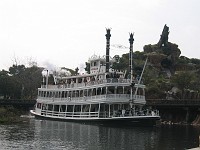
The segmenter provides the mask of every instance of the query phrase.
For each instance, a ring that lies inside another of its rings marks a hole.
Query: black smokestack
[[[133,35],[131,32],[129,40],[130,44],[130,48],[129,57],[129,70],[130,72],[129,73],[131,74],[132,67],[132,63],[133,49],[133,42],[134,40]]]
[[[109,62],[109,56],[110,44],[110,40],[111,34],[110,33],[111,29],[106,29],[107,33],[105,36],[106,36],[106,72],[109,72],[109,65],[110,67]]]

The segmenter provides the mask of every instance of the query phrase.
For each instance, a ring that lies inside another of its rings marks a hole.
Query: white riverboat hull
[[[36,119],[40,119],[55,120],[60,121],[73,122],[77,122],[89,124],[98,124],[102,125],[117,126],[125,126],[123,127],[129,126],[127,127],[136,126],[154,126],[159,125],[160,121],[160,116],[133,116],[115,117],[102,118],[94,117],[91,118],[87,117],[77,117],[79,118],[73,117],[61,117],[45,115],[38,114],[33,111],[35,110],[30,110],[31,114],[35,116]]]

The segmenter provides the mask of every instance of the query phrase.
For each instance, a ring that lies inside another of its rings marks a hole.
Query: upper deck
[[[73,90],[74,89],[78,89],[83,88],[83,89],[100,87],[111,86],[130,86],[131,84],[131,80],[129,79],[113,78],[107,78],[109,79],[105,79],[94,81],[85,82],[77,83],[71,82],[70,84],[66,83],[55,85],[42,85],[40,89],[39,87],[39,90],[60,90],[69,89],[67,90],[71,89]],[[141,88],[145,88],[145,85],[141,84],[140,83],[139,85],[137,80],[134,80],[135,86],[134,84],[135,89],[136,87]]]

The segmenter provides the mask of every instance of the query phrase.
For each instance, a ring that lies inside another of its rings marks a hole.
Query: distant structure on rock
[[[144,51],[148,57],[151,64],[158,68],[160,68],[161,72],[166,72],[169,77],[173,74],[175,73],[176,65],[178,59],[181,53],[180,49],[179,49],[177,44],[172,43],[168,41],[169,32],[169,28],[165,23],[161,36],[160,34],[160,39],[158,43],[153,45],[149,44],[150,45],[145,45],[143,49],[144,49]]]
[[[161,36],[160,34],[160,39],[157,45],[158,45],[159,49],[160,48],[163,46],[167,46],[168,44],[168,38],[169,32],[169,28],[165,23],[165,25],[163,29]]]

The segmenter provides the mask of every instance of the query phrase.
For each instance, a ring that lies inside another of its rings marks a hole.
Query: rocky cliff
[[[169,29],[170,28],[165,25],[162,33],[160,37],[160,39],[158,43],[156,44],[150,45],[152,44],[146,45],[143,47],[144,51],[148,57],[149,58],[149,62],[153,65],[157,67],[159,67],[159,69],[163,71],[164,70],[170,70],[170,73],[173,75],[175,73],[177,61],[179,59],[181,52],[179,48],[178,49],[178,45],[170,42],[168,42]]]

